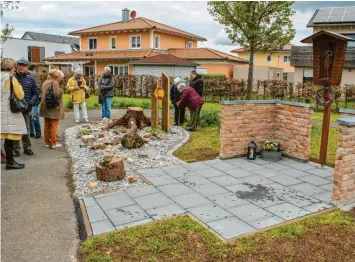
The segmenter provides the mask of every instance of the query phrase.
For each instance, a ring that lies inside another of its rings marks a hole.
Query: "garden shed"
[[[163,72],[170,76],[179,77],[185,78],[189,76],[189,75],[192,70],[196,70],[197,63],[168,54],[159,54],[154,56],[145,58],[135,61],[130,62],[129,64],[133,65],[133,75],[151,75],[159,77]]]

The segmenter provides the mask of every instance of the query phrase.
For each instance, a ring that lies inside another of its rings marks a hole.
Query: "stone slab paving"
[[[130,189],[123,191],[83,198],[92,230],[93,235],[104,233],[161,219],[188,213],[192,215],[218,234],[226,239],[272,226],[322,210],[331,208],[330,201],[332,186],[331,180],[332,169],[313,163],[301,163],[285,158],[276,163],[271,163],[258,158],[254,161],[239,158],[222,161],[217,159],[209,161],[140,170],[136,171],[150,181],[151,185]]]

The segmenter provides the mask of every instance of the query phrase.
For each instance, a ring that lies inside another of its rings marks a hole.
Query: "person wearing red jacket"
[[[196,91],[196,90],[190,87],[186,87],[186,85],[182,83],[180,83],[177,88],[180,93],[180,97],[177,103],[175,104],[180,107],[187,106],[190,112],[190,122],[187,128],[187,131],[194,131],[197,127],[199,122],[201,109],[204,102],[202,98]]]

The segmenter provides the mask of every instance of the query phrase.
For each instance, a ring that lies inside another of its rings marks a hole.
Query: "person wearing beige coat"
[[[64,119],[64,115],[63,96],[62,98],[63,91],[59,84],[62,79],[64,75],[63,72],[57,69],[51,69],[48,75],[48,79],[43,83],[41,90],[42,95],[41,97],[40,116],[44,118],[44,134],[45,146],[53,149],[56,148],[62,147],[62,145],[57,143],[58,128],[59,120]],[[54,95],[59,99],[59,105],[54,108],[48,108],[46,102],[46,95],[50,87],[51,89],[52,87]]]

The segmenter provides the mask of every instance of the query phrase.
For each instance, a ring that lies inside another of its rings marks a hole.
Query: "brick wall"
[[[348,200],[355,199],[355,118],[342,118],[338,119],[339,125],[339,135],[338,140],[334,173],[333,192],[332,196],[333,200]]]
[[[247,147],[250,141],[254,140],[259,148],[262,148],[263,144],[266,140],[273,140],[281,143],[281,147],[286,150],[284,154],[304,160],[308,160],[309,156],[312,121],[312,108],[307,104],[273,100],[262,101],[237,101],[221,102],[222,106],[221,117],[221,141],[220,158],[228,158],[245,155],[247,152]]]

